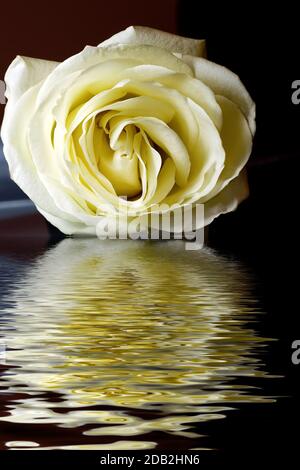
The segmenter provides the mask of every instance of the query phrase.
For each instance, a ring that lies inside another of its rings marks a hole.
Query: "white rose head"
[[[244,167],[250,155],[255,127],[255,105],[238,77],[227,69],[205,59],[205,41],[185,38],[145,27],[130,27],[95,47],[88,46],[81,52],[60,63],[18,56],[9,67],[5,75],[7,103],[1,133],[11,177],[29,197],[46,219],[66,234],[83,234],[96,235],[98,224],[115,217],[138,221],[163,207],[167,210],[204,204],[204,219],[201,226],[207,225],[218,215],[234,210],[249,193]]]

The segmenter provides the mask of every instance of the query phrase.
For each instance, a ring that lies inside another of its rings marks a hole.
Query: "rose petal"
[[[204,197],[213,189],[223,169],[225,160],[225,153],[219,133],[214,124],[205,111],[193,101],[188,99],[188,102],[198,125],[198,134],[195,134],[194,145],[188,149],[191,162],[191,170],[187,184],[183,187],[175,190],[167,197],[165,202],[171,205],[188,201],[197,200],[200,196]]]
[[[59,63],[57,62],[21,56],[17,56],[10,65],[7,70],[5,75],[6,89],[5,95],[9,101],[7,105],[13,106],[16,102],[27,90],[46,78],[55,68]]]
[[[61,224],[65,222],[71,224],[77,220],[73,215],[60,210],[56,205],[52,197],[41,180],[37,169],[34,164],[28,146],[27,133],[23,131],[28,129],[28,125],[33,112],[34,105],[39,88],[38,84],[23,94],[14,107],[10,108],[6,107],[4,123],[1,130],[1,137],[3,141],[5,156],[9,166],[11,177],[17,184],[37,206],[39,210],[41,209],[50,213],[61,219]]]
[[[209,225],[214,219],[220,215],[233,211],[237,208],[238,204],[248,197],[249,193],[249,189],[248,184],[246,170],[243,170],[239,175],[239,176],[234,179],[216,196],[207,202],[205,204],[204,208],[205,226]]]
[[[167,158],[164,163],[158,176],[157,187],[154,195],[150,202],[152,206],[152,204],[158,204],[165,199],[173,187],[175,183],[175,178],[176,168],[172,159],[171,158]]]
[[[182,60],[177,58],[172,54],[166,50],[149,45],[114,45],[106,47],[97,47],[87,46],[79,53],[69,58],[57,66],[44,82],[39,94],[38,104],[49,100],[53,95],[57,98],[60,94],[68,89],[70,83],[75,84],[81,76],[85,80],[85,75],[91,72],[94,76],[94,83],[100,75],[97,66],[101,66],[103,62],[111,61],[117,59],[136,60],[136,65],[145,63],[155,65],[163,66],[180,73],[185,73],[191,76],[193,75],[192,69]],[[89,77],[89,81],[93,82],[92,77]]]
[[[99,44],[98,47],[108,46],[114,44],[145,44],[160,47],[168,50],[171,52],[178,52],[184,54],[188,54],[200,57],[205,56],[205,40],[191,39],[148,27],[136,26],[131,26],[114,35],[110,38]]]
[[[255,132],[255,104],[241,81],[237,75],[226,68],[202,58],[197,58],[190,55],[184,55],[182,58],[193,70],[196,77],[202,81],[213,90],[216,94],[224,96],[236,104],[241,110],[248,121],[252,136]]]
[[[70,235],[84,233],[87,229],[88,228],[88,232],[92,235],[96,235],[96,231],[94,227],[86,227],[87,226],[83,223],[70,223],[68,220],[57,217],[55,215],[51,214],[37,206],[38,211],[54,226],[60,230],[63,234]]]
[[[233,102],[222,96],[217,96],[217,100],[221,107],[223,114],[223,126],[220,134],[225,152],[226,155],[224,168],[216,184],[213,189],[204,199],[205,201],[213,197],[217,194],[233,179],[238,176],[238,175],[247,162],[251,153],[252,147],[252,136],[246,119],[237,106]]]
[[[146,117],[142,117],[140,118],[134,118],[128,119],[118,118],[114,118],[115,124],[111,126],[110,144],[113,148],[114,143],[118,138],[123,128],[128,124],[132,124],[144,130],[155,143],[172,158],[176,167],[176,183],[180,186],[185,186],[190,170],[190,164],[188,152],[184,144],[176,132],[162,121],[156,118]]]
[[[177,91],[186,97],[190,98],[202,107],[207,113],[213,121],[217,128],[220,129],[222,124],[222,113],[220,107],[215,99],[215,95],[210,88],[198,79],[189,76],[185,74],[176,73],[166,67],[151,65],[139,65],[124,70],[123,74],[123,78],[135,81],[150,82],[157,82],[169,88]],[[170,97],[173,101],[173,96]]]

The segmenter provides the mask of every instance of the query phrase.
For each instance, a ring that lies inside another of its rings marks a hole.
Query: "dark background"
[[[277,7],[256,6],[248,2],[241,2],[232,8],[228,2],[221,4],[183,0],[143,1],[139,0],[106,2],[90,0],[87,4],[54,0],[50,3],[36,5],[31,2],[16,4],[11,2],[1,6],[1,77],[13,58],[18,54],[57,60],[62,60],[83,48],[87,44],[95,45],[107,37],[131,24],[147,25],[188,36],[207,39],[208,58],[230,68],[240,76],[257,104],[257,132],[252,156],[248,166],[250,197],[233,213],[217,219],[209,229],[209,245],[247,264],[256,273],[258,294],[267,314],[258,329],[263,336],[279,338],[269,351],[268,362],[269,368],[285,376],[280,393],[290,397],[272,408],[250,408],[225,420],[219,435],[213,436],[223,450],[210,459],[221,468],[225,461],[242,469],[250,459],[256,464],[254,468],[261,468],[263,462],[269,467],[280,458],[284,459],[287,467],[297,453],[298,439],[300,365],[295,367],[291,362],[291,343],[300,337],[298,285],[299,281],[298,214],[300,105],[291,104],[292,82],[300,78],[300,17],[294,4],[285,2]],[[37,215],[34,223],[40,227],[44,222]],[[213,428],[207,432],[215,433]]]

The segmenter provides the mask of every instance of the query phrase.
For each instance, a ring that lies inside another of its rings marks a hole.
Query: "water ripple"
[[[249,277],[243,268],[207,249],[196,252],[185,251],[183,242],[102,241],[66,239],[44,253],[28,266],[14,282],[6,269],[1,269],[1,280],[6,280],[2,298],[0,322],[2,341],[7,349],[0,384],[5,403],[0,421],[28,425],[47,425],[51,427],[78,430],[77,434],[65,443],[61,433],[46,448],[147,448],[154,448],[153,434],[158,432],[193,440],[200,438],[201,422],[222,419],[230,409],[241,403],[271,402],[273,397],[266,397],[256,386],[257,380],[268,377],[259,352],[268,342],[256,334],[254,322],[261,313],[252,297]],[[6,443],[9,448],[32,446],[45,444],[30,437],[31,427],[20,442],[11,439]]]

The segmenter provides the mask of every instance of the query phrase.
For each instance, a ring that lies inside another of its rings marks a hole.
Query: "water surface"
[[[253,294],[253,281],[245,267],[210,250],[185,251],[183,242],[106,241],[66,239],[26,261],[21,256],[1,256],[0,280],[2,293],[0,303],[1,351],[1,367],[0,386],[2,400],[0,422],[1,448],[130,449],[181,448],[185,449],[214,448],[214,443],[204,445],[205,423],[227,419],[228,414],[247,403],[257,405],[274,402],[274,397],[264,393],[263,382],[273,380],[264,363],[264,352],[270,341],[256,332],[256,324],[264,314]]]

